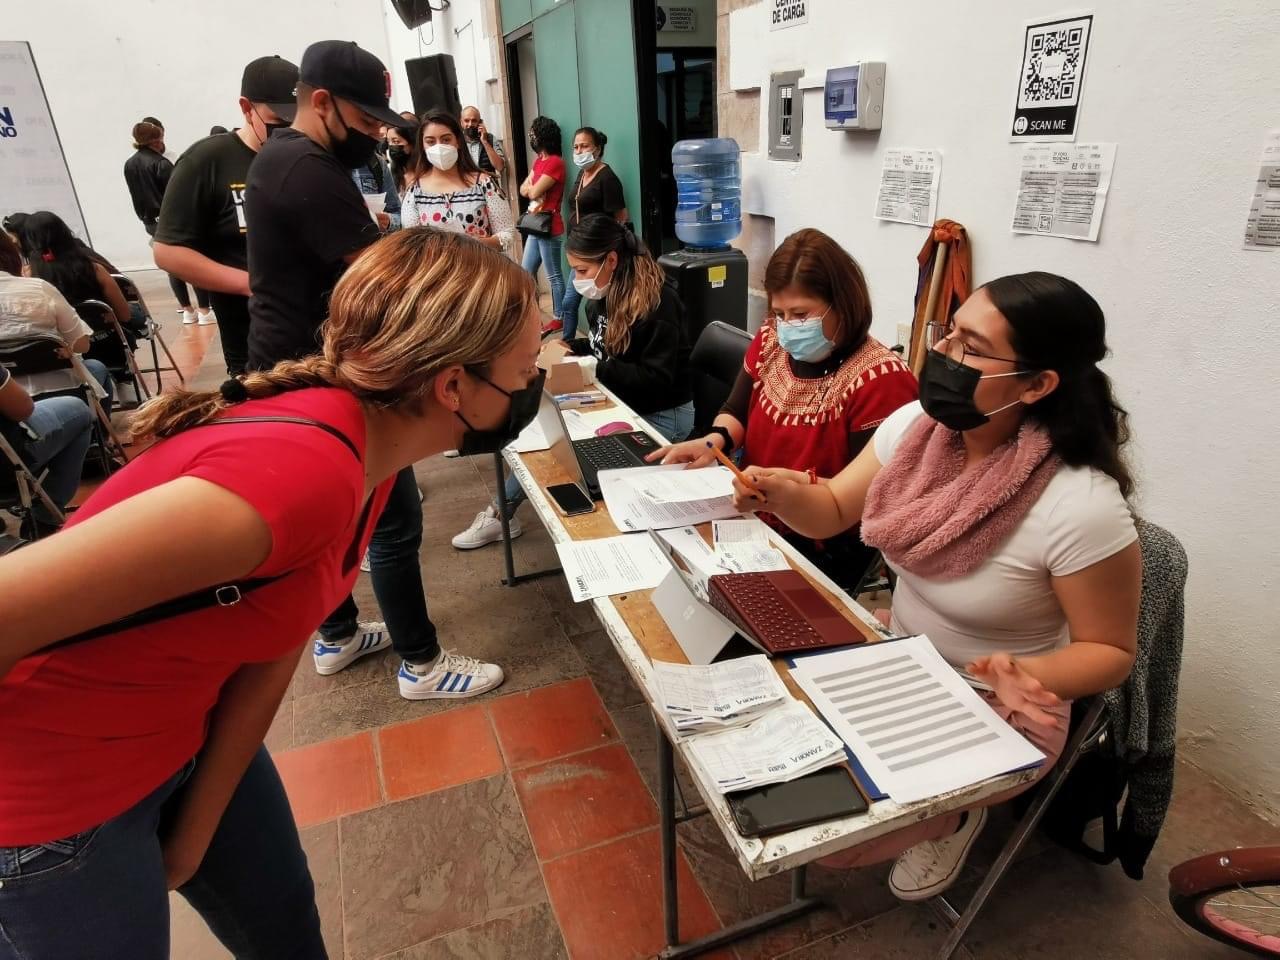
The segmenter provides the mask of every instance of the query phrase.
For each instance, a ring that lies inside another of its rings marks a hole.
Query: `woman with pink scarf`
[[[1042,777],[1062,753],[1072,701],[1122,684],[1134,662],[1142,559],[1128,499],[1134,485],[1119,450],[1128,437],[1126,412],[1114,401],[1109,378],[1097,366],[1106,354],[1104,313],[1092,297],[1070,280],[1044,272],[998,278],[976,291],[956,313],[952,327],[935,338],[920,379],[920,400],[890,415],[856,459],[831,480],[815,480],[812,472],[752,467],[746,471],[764,499],[736,484],[739,508],[770,511],[797,532],[819,539],[861,523],[863,541],[880,549],[898,578],[889,622],[896,634],[926,634],[944,657],[976,683],[993,707],[1046,755]],[[826,865],[855,867],[897,858],[888,882],[894,894],[912,901],[938,895],[953,882],[987,817],[985,806],[932,818],[827,859]],[[991,806],[1028,787],[986,801]]]

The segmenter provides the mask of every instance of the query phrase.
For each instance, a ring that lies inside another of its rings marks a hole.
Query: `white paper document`
[[[744,573],[778,571],[790,569],[790,565],[785,556],[778,550],[766,544],[752,543],[737,543],[717,547],[714,554],[716,561],[722,566],[735,573]]]
[[[972,690],[923,635],[896,641],[866,645],[798,659],[791,673],[817,709],[854,753],[876,785],[898,803],[919,801],[1044,761],[1043,754],[1004,721]]]
[[[579,602],[597,597],[608,596],[656,587],[671,570],[670,561],[648,536],[620,536],[555,544],[574,601]]]
[[[1075,144],[1039,143],[1024,146],[1019,184],[1012,224],[1012,232],[1044,235],[1097,242],[1115,160],[1116,143]]]
[[[687,469],[644,474],[640,476],[633,476],[633,484],[645,495],[655,500],[671,503],[731,497],[733,493],[733,474],[724,466],[710,466],[699,469]]]
[[[1261,153],[1258,177],[1253,190],[1245,231],[1244,249],[1273,250],[1280,248],[1280,128],[1270,131]]]
[[[660,696],[667,713],[681,732],[740,725],[783,702],[793,699],[767,657],[755,655],[702,666],[654,661],[652,665]]]
[[[768,528],[763,522],[754,517],[736,519],[718,520],[713,523],[713,540],[716,547],[746,542],[761,544],[769,544]]]
[[[718,561],[716,553],[694,526],[658,530],[658,535],[675,550],[684,561],[695,578],[702,580],[716,574],[732,572],[728,567],[724,566]]]
[[[642,493],[636,486],[637,475],[649,472],[684,470],[681,464],[600,471],[598,478],[604,503],[614,523],[619,529],[627,531],[657,530],[696,524],[739,515],[730,497],[674,502],[658,501]]]
[[[940,150],[899,148],[887,150],[884,158],[874,218],[931,227],[936,217],[942,161],[942,155]]]
[[[517,453],[525,453],[539,451],[548,449],[550,445],[539,419],[535,418],[518,436],[508,447],[507,449]]]
[[[586,408],[582,408],[561,410],[567,431],[571,440],[582,440],[594,437],[598,429],[610,423],[619,422],[628,424],[628,429],[635,429],[632,418],[627,417],[624,411],[615,407],[603,409]]]
[[[693,736],[688,741],[692,759],[710,778],[721,793],[725,793],[788,781],[818,769],[844,761],[844,745],[805,704],[793,699],[744,726]]]

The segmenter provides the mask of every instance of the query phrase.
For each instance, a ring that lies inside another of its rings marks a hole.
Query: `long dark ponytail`
[[[19,239],[32,276],[46,281],[56,288],[74,306],[88,299],[101,299],[103,295],[92,260],[83,250],[67,224],[55,214],[47,211],[39,211],[28,216],[20,226]]]
[[[997,278],[982,287],[1010,326],[1010,341],[1018,358],[1031,370],[1054,370],[1061,381],[1056,389],[1028,407],[1027,414],[1048,429],[1056,453],[1070,466],[1092,466],[1114,478],[1127,499],[1136,485],[1120,451],[1129,438],[1128,413],[1115,399],[1110,378],[1097,366],[1107,354],[1104,313],[1095,299],[1080,286],[1067,278],[1045,272],[1032,272]]]

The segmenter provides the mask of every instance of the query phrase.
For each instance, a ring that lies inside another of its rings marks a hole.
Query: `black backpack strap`
[[[234,606],[249,594],[284,578],[293,571],[287,571],[275,576],[249,579],[213,587],[207,587],[184,596],[159,603],[120,618],[114,621],[48,644],[33,654],[79,643],[209,608]],[[229,417],[215,420],[200,426],[252,423],[291,423],[319,428],[336,437],[360,460],[360,454],[352,440],[336,427],[316,420],[297,417],[250,416],[246,417]],[[367,503],[355,536],[358,540],[365,526],[369,507]]]

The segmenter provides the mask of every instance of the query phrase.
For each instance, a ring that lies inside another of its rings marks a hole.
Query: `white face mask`
[[[581,153],[575,153],[573,157],[573,161],[577,167],[585,167],[594,163],[596,158],[593,152],[583,152]]]
[[[458,149],[451,144],[436,143],[426,148],[425,155],[432,166],[443,171],[447,171],[453,168],[458,160]]]
[[[595,277],[589,278],[574,278],[572,282],[575,289],[580,295],[589,300],[600,300],[607,294],[608,282],[603,287],[597,286],[596,281],[604,265],[597,269]]]

